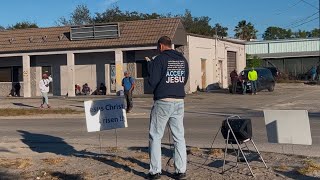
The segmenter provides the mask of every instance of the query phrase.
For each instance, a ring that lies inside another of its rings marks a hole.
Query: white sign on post
[[[264,110],[264,114],[267,133],[268,138],[268,142],[272,143],[293,144],[308,145],[312,145],[312,141],[308,111],[304,110]]]
[[[124,103],[122,98],[117,98],[115,99],[100,100],[92,101],[92,100],[84,102],[86,119],[87,129],[88,132],[93,132],[107,130],[120,128],[124,128],[128,127],[127,122],[125,107]]]

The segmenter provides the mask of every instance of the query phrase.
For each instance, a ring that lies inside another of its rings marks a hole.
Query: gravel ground
[[[89,179],[100,179],[98,180],[115,179],[123,180],[130,179],[147,179],[149,158],[148,160],[147,148],[140,147],[124,149],[109,148],[102,150],[102,154],[91,152],[100,150],[96,149],[91,149],[87,151],[73,152],[69,154],[57,155],[48,154],[40,156],[13,158],[0,158],[0,179],[25,179],[29,180],[40,179],[47,180],[55,179],[72,180]],[[310,158],[302,156],[298,156],[272,153],[261,153],[269,166],[267,170],[259,159],[255,158],[250,163],[257,179],[318,179],[320,178],[320,158]],[[240,162],[238,167],[234,167],[236,158],[232,155],[227,155],[227,163],[226,167],[228,171],[221,175],[223,159],[223,150],[219,149],[212,151],[205,149],[189,148],[188,159],[188,172],[187,170],[188,179],[218,179],[254,179],[245,163]],[[163,154],[163,170],[162,179],[172,179],[173,169],[172,161],[166,166],[171,155],[164,145]]]

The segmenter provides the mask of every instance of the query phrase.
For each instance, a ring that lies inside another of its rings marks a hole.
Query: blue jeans
[[[252,93],[256,93],[257,91],[257,81],[251,81],[251,89]]]
[[[48,93],[46,92],[41,92],[42,96],[42,105],[47,104],[48,105],[49,104],[48,99]]]
[[[246,88],[247,84],[246,82],[242,82],[242,88],[243,92],[241,93],[246,94],[247,86]]]
[[[184,101],[167,102],[167,101],[159,100],[155,101],[151,112],[151,116],[149,130],[149,145],[150,167],[150,174],[161,173],[162,168],[161,163],[161,140],[163,136],[167,123],[168,123],[172,133],[174,144],[174,161],[175,169],[176,173],[186,173],[186,168],[187,160],[186,147],[184,135],[184,127],[183,123],[184,113]]]

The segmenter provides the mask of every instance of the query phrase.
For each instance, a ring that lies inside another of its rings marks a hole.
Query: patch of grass
[[[149,154],[148,153],[140,152],[141,153],[136,153],[135,158],[139,160],[145,160],[149,159]]]
[[[222,149],[211,149],[208,153],[209,156],[217,157],[221,157],[225,154],[224,153]]]
[[[49,109],[35,109],[37,108],[31,109],[22,109],[10,108],[6,108],[4,109],[0,109],[0,116],[20,116],[37,115],[54,114],[78,114],[82,113],[81,111],[77,111],[69,108],[65,108]]]
[[[25,169],[31,166],[32,164],[30,159],[23,159],[19,158],[17,159],[0,159],[0,167],[11,169]]]
[[[286,165],[282,163],[283,164],[279,164],[281,165],[276,167],[273,169],[280,171],[285,172],[283,171],[288,171],[289,169],[290,168]]]
[[[47,159],[42,159],[42,161],[49,165],[57,165],[62,163],[66,161],[66,159],[64,158],[45,158]]]
[[[304,167],[300,168],[297,170],[300,174],[305,175],[312,174],[310,173],[320,172],[320,164],[315,162],[311,160],[307,160],[306,162],[305,160]]]
[[[126,166],[130,168],[136,167],[138,165],[134,163],[133,163],[130,161],[129,161],[117,156],[113,157],[112,156],[111,161],[112,161],[116,163],[120,164],[124,166]]]
[[[111,153],[116,153],[122,150],[118,147],[106,147],[105,150],[106,152]]]
[[[190,147],[189,149],[188,147],[187,154],[195,155],[201,152],[201,149],[197,147]]]

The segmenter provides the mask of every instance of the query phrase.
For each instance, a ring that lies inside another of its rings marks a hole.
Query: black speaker
[[[252,138],[252,128],[251,119],[228,119],[229,123],[238,141],[241,141],[239,142]],[[227,123],[227,119],[222,122],[221,132],[224,138],[227,139],[227,135],[228,133],[229,127]],[[235,143],[235,140],[231,132],[230,131],[229,137],[230,143]]]

